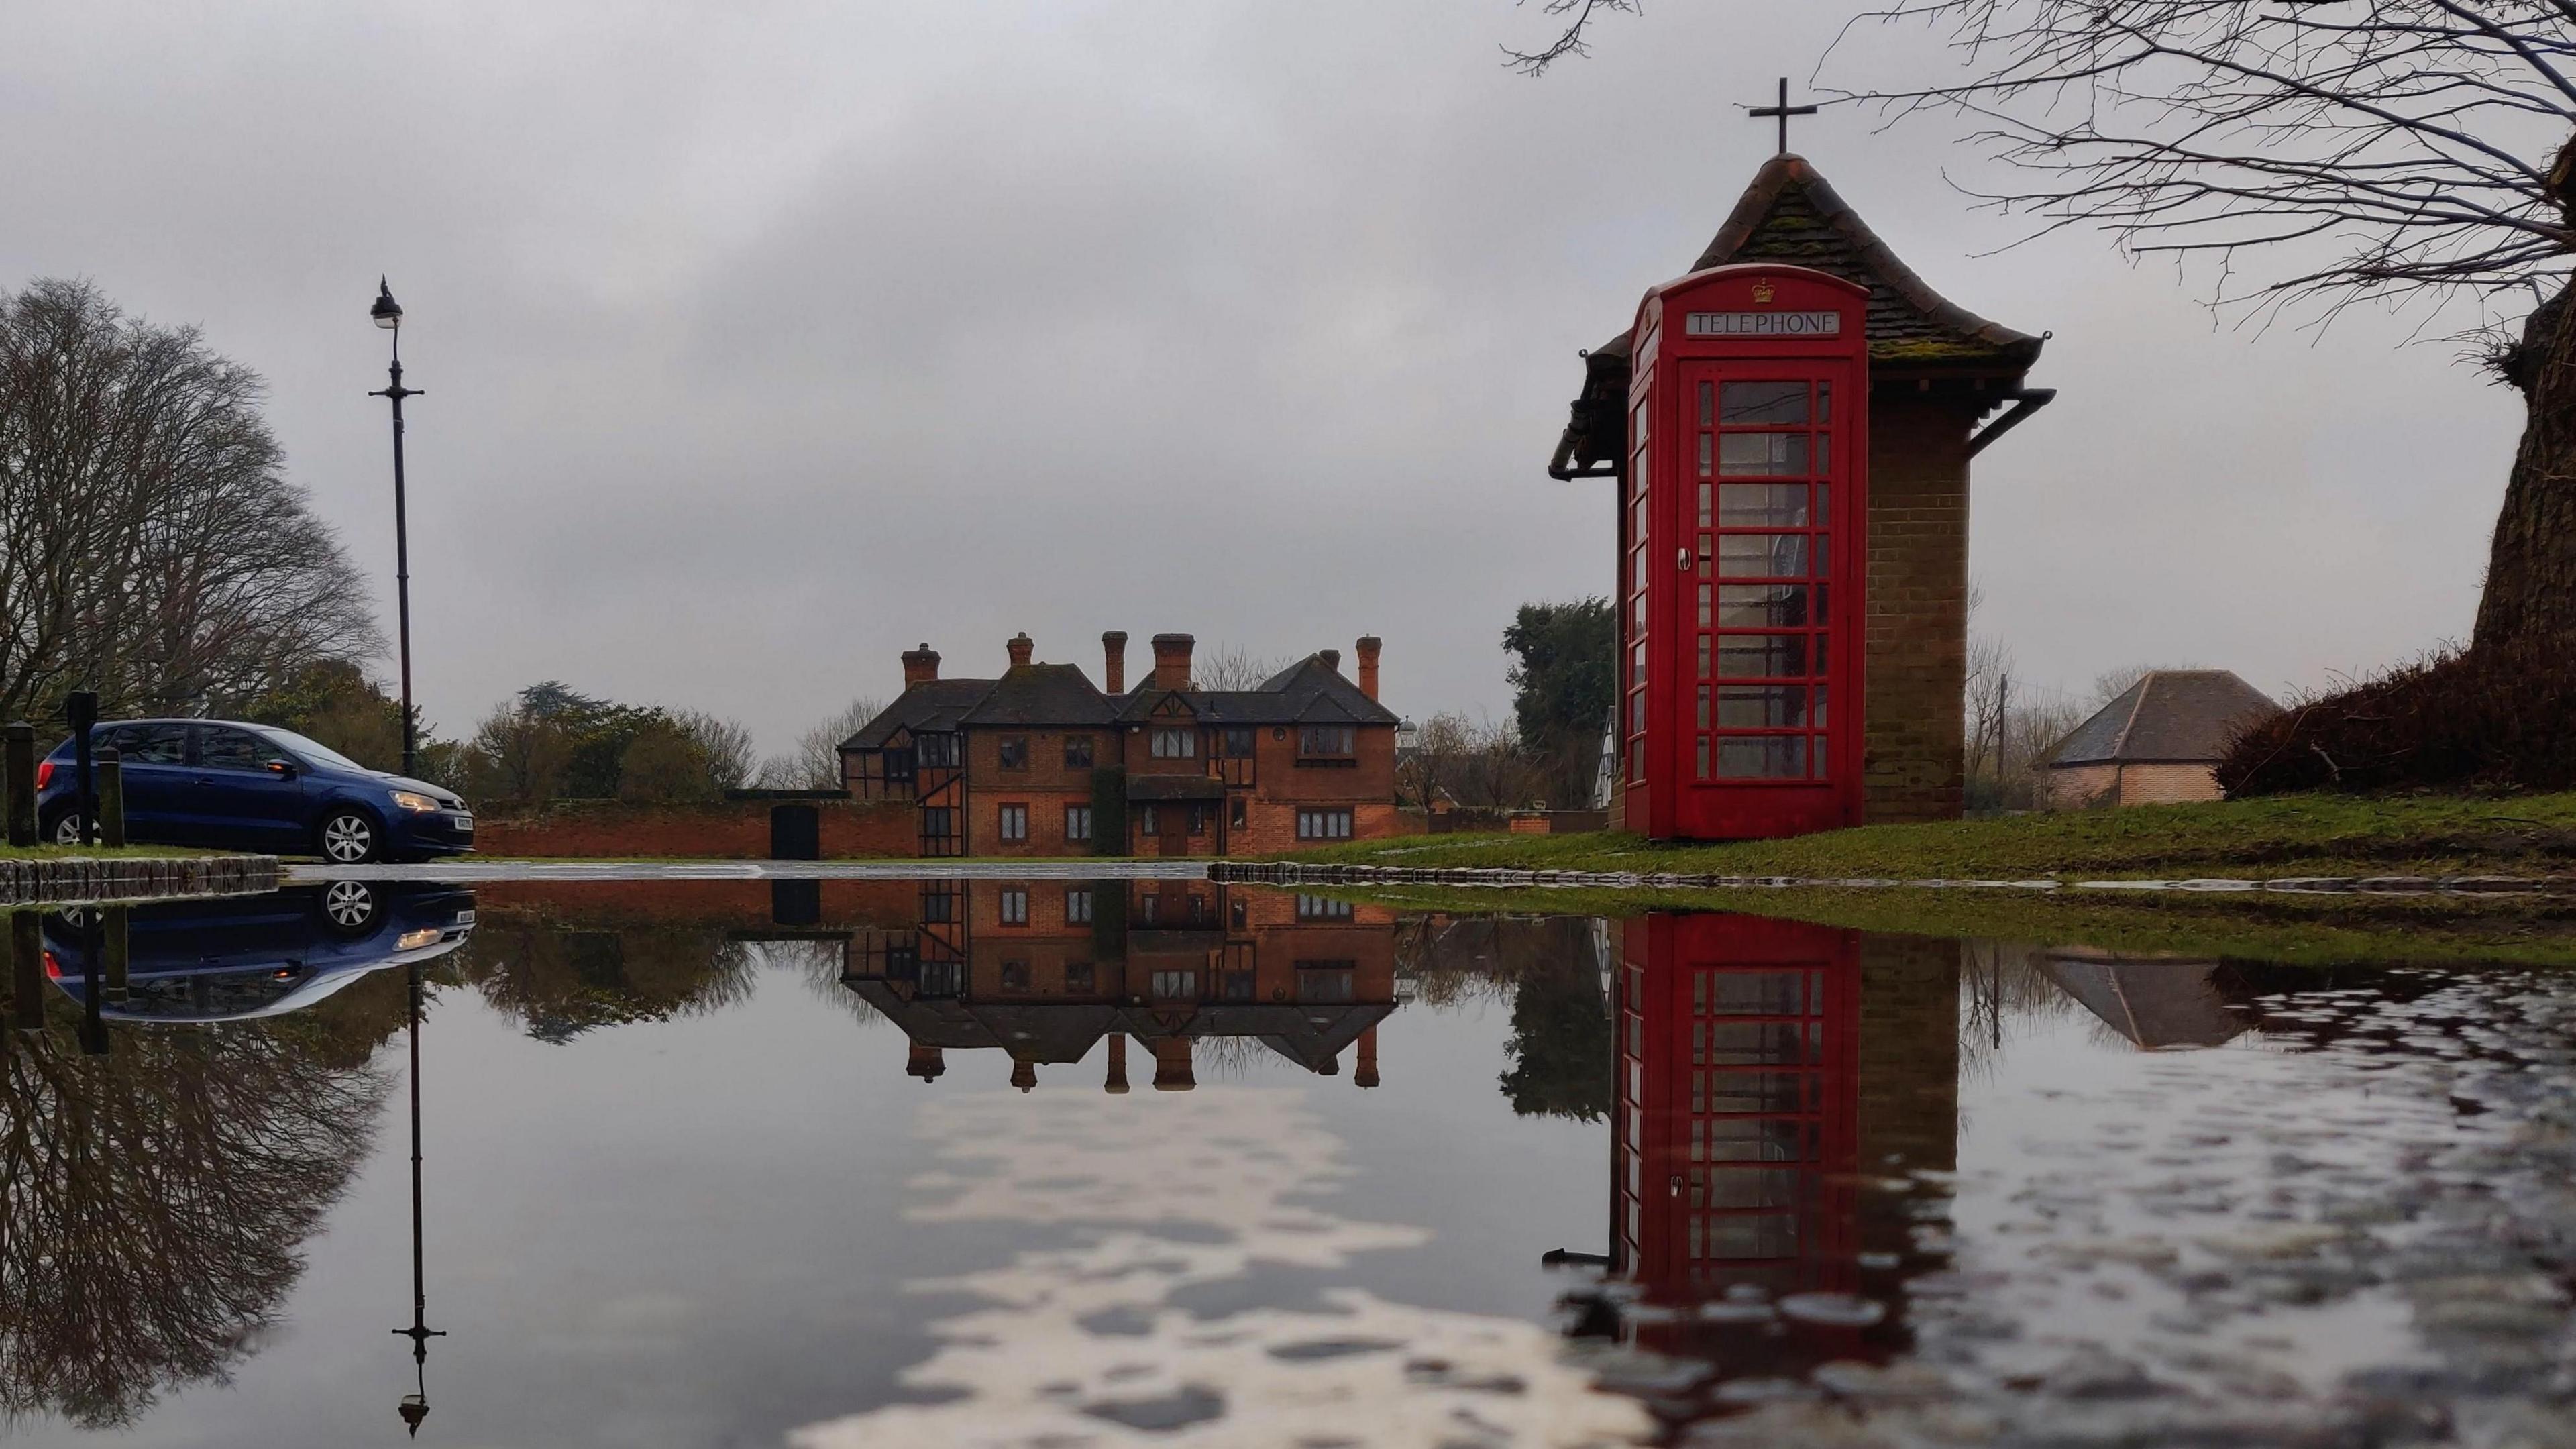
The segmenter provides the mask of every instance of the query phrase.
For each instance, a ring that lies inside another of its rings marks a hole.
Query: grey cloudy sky
[[[0,24],[0,286],[79,274],[155,321],[200,323],[215,346],[264,372],[293,471],[393,599],[382,337],[363,318],[378,272],[389,273],[409,316],[417,681],[429,717],[452,733],[533,679],[742,717],[772,749],[856,693],[891,694],[900,648],[930,639],[955,673],[994,671],[1012,631],[1096,673],[1099,632],[1180,630],[1276,656],[1385,635],[1388,702],[1406,712],[1508,710],[1498,636],[1518,602],[1609,591],[1608,485],[1551,483],[1542,466],[1591,346],[1704,245],[1771,144],[1735,107],[1811,70],[1848,8],[1818,0],[1690,0],[1603,25],[1594,56],[1532,83],[1498,65],[1497,42],[1541,40],[1544,18],[1499,0],[1105,3],[131,4],[16,0]],[[1982,174],[1951,130],[1836,112],[1803,124],[1794,141],[1928,280],[1971,310],[2053,339],[2035,379],[2061,400],[1978,462],[1972,539],[1986,628],[2008,639],[2028,680],[2080,689],[2100,670],[2148,660],[2229,666],[2274,692],[2385,663],[2466,632],[2520,408],[2441,345],[2399,347],[2416,319],[2353,315],[2324,336],[2218,328],[2167,268],[2127,266],[2097,235],[2064,235],[1996,255],[2021,223],[1974,210],[1945,180]],[[1845,46],[1824,81],[1933,73],[1938,39],[1906,30]]]

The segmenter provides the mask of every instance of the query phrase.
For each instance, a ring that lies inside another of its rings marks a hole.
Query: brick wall
[[[2121,766],[2119,804],[2126,805],[2211,801],[2221,798],[2212,765],[2199,763],[2138,763]]]
[[[1953,1171],[1957,1166],[1961,942],[1871,933],[1863,936],[1859,948],[1858,1159],[1864,1174],[1895,1176],[1914,1169]],[[1873,1192],[1861,1194],[1857,1237],[1862,1251],[1898,1254],[1918,1271],[1938,1262],[1915,1246],[1915,1232],[1924,1225],[1908,1212],[1915,1200]]]
[[[769,856],[771,801],[729,801],[699,805],[644,806],[608,801],[557,801],[519,815],[481,815],[477,822],[477,851],[483,855],[582,858],[633,856],[763,860]],[[865,858],[914,855],[918,845],[918,824],[910,802],[845,802],[816,800],[823,858]]]
[[[1964,793],[1964,695],[1968,585],[1967,420],[1958,401],[1941,391],[1917,392],[1912,383],[1892,379],[1872,389],[1867,645],[1865,659],[1864,820],[1873,823],[1953,819],[1961,815]]]
[[[2087,808],[2111,800],[2118,787],[2118,766],[2108,763],[2044,769],[2044,808],[2052,810],[2070,810]]]

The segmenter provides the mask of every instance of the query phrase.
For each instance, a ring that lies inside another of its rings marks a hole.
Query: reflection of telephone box
[[[1751,263],[1700,271],[1649,292],[1638,311],[1629,397],[1622,729],[1628,824],[1656,838],[1741,838],[1793,834],[1860,823],[1867,553],[1867,289],[1817,270]]]
[[[1679,1305],[1714,1297],[1735,1284],[1754,1284],[1773,1294],[1852,1291],[1856,1285],[1859,1001],[1858,932],[1740,915],[1656,915],[1627,923],[1617,996],[1620,1063],[1614,1141],[1613,1269],[1643,1288],[1649,1301]]]

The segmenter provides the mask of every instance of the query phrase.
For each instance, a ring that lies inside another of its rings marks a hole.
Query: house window
[[[1137,826],[1139,834],[1149,836],[1160,834],[1158,806],[1147,804],[1140,807],[1136,813]]]
[[[1248,816],[1248,796],[1236,795],[1229,800],[1229,829],[1240,830],[1247,828]]]
[[[1223,734],[1223,749],[1227,758],[1250,759],[1255,753],[1256,732],[1253,727],[1227,727]]]
[[[1229,904],[1229,914],[1231,927],[1236,930],[1248,929],[1248,902],[1239,896],[1231,900]]]
[[[1026,889],[1006,889],[999,892],[1000,923],[1006,925],[1028,925],[1028,893]]]
[[[1226,971],[1221,973],[1220,985],[1222,1000],[1229,1002],[1253,1002],[1256,998],[1256,977],[1253,971]]]
[[[958,762],[959,752],[957,736],[951,734],[926,734],[916,738],[915,751],[919,765],[923,767],[954,767]]]
[[[1064,763],[1067,769],[1088,769],[1093,767],[1095,762],[1095,737],[1087,734],[1067,735],[1064,740]]]
[[[1151,732],[1150,751],[1154,758],[1196,758],[1196,729],[1189,728],[1155,727]]]
[[[922,832],[925,837],[936,839],[953,838],[956,834],[956,812],[954,807],[924,807],[922,811]]]
[[[1186,824],[1187,834],[1191,836],[1204,836],[1207,832],[1210,810],[1205,804],[1193,804],[1187,805]]]
[[[1064,967],[1064,989],[1069,994],[1089,995],[1096,992],[1096,974],[1094,964],[1090,962],[1073,962]]]
[[[1078,925],[1091,923],[1093,919],[1093,895],[1089,889],[1068,889],[1065,895],[1064,919],[1067,925]]]
[[[1014,960],[1003,962],[1000,969],[1000,989],[1005,992],[1024,993],[1031,990],[1031,974],[1028,962]]]
[[[1312,840],[1347,839],[1353,835],[1353,811],[1346,809],[1300,809],[1297,813],[1297,835],[1299,839]]]
[[[1137,914],[1140,921],[1149,926],[1155,924],[1158,918],[1160,895],[1155,893],[1148,893],[1139,897],[1137,903]]]
[[[1150,991],[1152,996],[1159,999],[1195,999],[1198,993],[1197,972],[1190,970],[1152,972],[1150,978]]]
[[[1025,842],[1028,837],[1028,807],[1024,804],[1002,804],[998,811],[999,836],[1004,842]]]
[[[1028,768],[1029,754],[1029,737],[1024,735],[1006,735],[1000,737],[998,743],[999,768],[1009,771],[1023,771]]]
[[[1064,812],[1064,835],[1067,842],[1082,842],[1091,840],[1093,812],[1090,806],[1066,806]]]
[[[1190,925],[1197,926],[1204,924],[1208,913],[1208,905],[1206,897],[1194,892],[1187,897],[1187,920]]]
[[[1355,727],[1348,725],[1309,725],[1301,728],[1300,755],[1307,758],[1346,758],[1355,755]]]
[[[1356,962],[1349,960],[1300,960],[1295,963],[1296,989],[1297,999],[1302,1002],[1345,1003],[1353,1000],[1353,984]]]
[[[1300,921],[1331,920],[1351,920],[1354,916],[1354,903],[1323,896],[1300,893],[1296,897],[1296,915]]]
[[[919,969],[918,994],[925,997],[941,997],[952,998],[962,996],[965,990],[965,976],[964,963],[959,961],[922,962]]]

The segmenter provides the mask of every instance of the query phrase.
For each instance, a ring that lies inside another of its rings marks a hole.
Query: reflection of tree
[[[487,919],[453,957],[458,974],[494,1007],[520,1020],[533,1038],[561,1043],[594,1028],[709,1012],[748,998],[753,986],[753,962],[747,947],[719,930],[664,927],[629,930],[568,930],[542,920]]]
[[[117,1029],[109,1056],[81,1056],[68,1031],[13,1038],[0,1068],[0,1418],[50,1411],[91,1429],[129,1423],[167,1389],[222,1376],[267,1326],[301,1269],[300,1244],[343,1190],[367,1149],[388,1081],[364,1062],[386,1024],[343,1014],[338,1022],[293,1018],[199,1030]]]
[[[1551,948],[1519,975],[1512,1008],[1513,1034],[1506,1046],[1513,1063],[1499,1079],[1517,1114],[1564,1116],[1587,1122],[1602,1120],[1611,1108],[1615,1084],[1614,1035],[1602,989],[1589,921],[1552,921],[1520,924],[1533,933],[1543,930]]]

